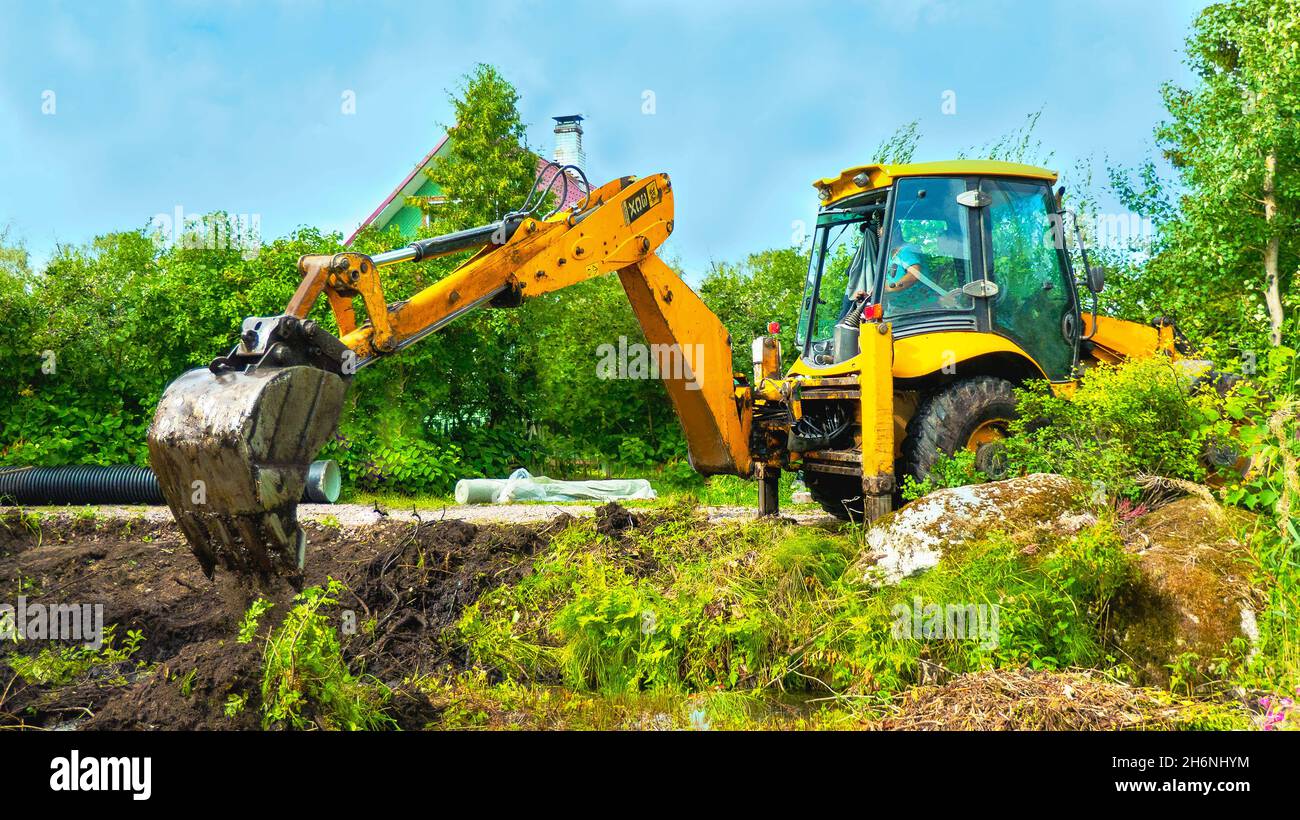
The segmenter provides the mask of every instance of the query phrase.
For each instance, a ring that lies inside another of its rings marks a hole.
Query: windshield
[[[878,211],[864,212],[860,209],[839,211],[824,211],[819,216],[813,245],[797,337],[800,347],[810,338],[815,342],[831,339],[834,325],[844,316],[857,294],[871,295],[876,279],[875,273],[879,217]]]
[[[973,298],[960,289],[971,280],[971,267],[968,210],[957,202],[957,196],[966,191],[966,181],[958,178],[909,178],[898,181],[889,248],[885,264],[884,313],[887,318],[909,313],[931,310],[969,309],[973,307]]]

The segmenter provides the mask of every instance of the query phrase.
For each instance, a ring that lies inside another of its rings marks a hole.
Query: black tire
[[[803,480],[812,498],[828,513],[842,520],[859,522],[863,521],[863,495],[861,479],[855,476],[805,471]]]
[[[1017,416],[1013,384],[1009,380],[988,376],[980,376],[947,384],[922,398],[915,415],[908,424],[899,465],[899,480],[908,475],[923,482],[930,474],[941,454],[949,456],[966,447],[972,435],[980,426],[992,421],[1013,419]],[[996,456],[996,450],[985,446],[979,453],[980,460],[988,461]],[[981,471],[989,473],[993,463],[979,464]]]

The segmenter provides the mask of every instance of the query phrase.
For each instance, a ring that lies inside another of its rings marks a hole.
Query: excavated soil
[[[117,638],[137,628],[145,636],[133,658],[114,669],[97,667],[91,680],[64,686],[30,684],[0,664],[0,728],[158,729],[255,728],[259,725],[255,707],[227,716],[224,706],[231,695],[256,694],[261,683],[261,642],[237,643],[240,622],[254,598],[262,597],[276,603],[258,629],[264,635],[279,624],[296,592],[285,582],[258,589],[243,588],[219,571],[213,581],[203,575],[179,531],[170,522],[80,517],[30,519],[13,512],[0,515],[0,603],[16,606],[20,595],[30,604],[103,604],[103,625],[117,624]],[[308,523],[310,545],[305,584],[322,586],[330,577],[343,582],[349,591],[336,609],[351,609],[360,628],[342,642],[349,664],[394,688],[389,711],[404,728],[420,728],[438,716],[428,700],[404,689],[403,680],[461,665],[455,647],[444,644],[442,633],[486,589],[517,580],[532,570],[530,557],[571,520],[564,515],[540,525],[480,525],[460,520],[392,521],[350,530]],[[11,644],[12,650],[31,654],[53,645],[48,641],[29,640]]]

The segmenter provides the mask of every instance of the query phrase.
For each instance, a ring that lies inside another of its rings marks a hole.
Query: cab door
[[[1080,321],[1076,292],[1056,221],[1051,185],[1041,181],[1009,178],[984,178],[980,183],[986,276],[997,288],[990,300],[991,330],[1012,340],[1033,357],[1052,381],[1068,381],[1077,363]]]

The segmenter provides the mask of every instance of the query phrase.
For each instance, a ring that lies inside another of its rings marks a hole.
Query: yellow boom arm
[[[378,268],[408,259],[406,253],[371,257],[358,253],[306,256],[298,261],[304,279],[286,312],[303,320],[323,290],[337,319],[342,343],[355,353],[357,368],[403,348],[474,308],[490,303],[511,304],[616,271],[653,351],[664,353],[659,372],[683,425],[693,467],[705,474],[731,473],[748,474],[748,417],[740,412],[734,396],[730,339],[724,326],[691,289],[654,252],[673,231],[673,192],[667,175],[659,174],[641,179],[620,178],[593,190],[578,210],[560,212],[544,219],[528,218],[479,230],[486,240],[475,255],[446,277],[406,300],[389,306],[384,296]],[[369,321],[358,325],[351,302],[360,295]],[[466,247],[453,241],[454,253]],[[441,247],[435,240],[429,247],[436,252]]]
[[[654,252],[673,231],[673,193],[666,174],[639,179],[626,176],[593,190],[579,206],[541,218],[516,213],[495,224],[412,243],[409,247],[372,256],[356,252],[303,256],[298,263],[303,279],[282,316],[246,318],[238,345],[229,355],[179,377],[164,393],[149,434],[150,459],[174,515],[207,573],[219,563],[234,571],[265,576],[303,565],[306,540],[295,514],[310,461],[336,429],[348,382],[357,369],[398,351],[485,303],[504,306],[616,271],[659,365],[658,371],[682,423],[693,467],[703,474],[750,474],[749,409],[733,385],[731,341],[723,324]],[[378,269],[468,250],[477,252],[450,274],[404,301],[387,302]],[[323,293],[336,317],[340,337],[332,336],[306,317]],[[354,302],[359,296],[365,316],[359,320]]]

